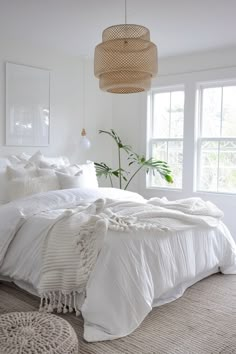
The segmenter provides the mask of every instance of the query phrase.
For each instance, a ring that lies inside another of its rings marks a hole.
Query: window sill
[[[193,191],[193,194],[199,194],[208,195],[219,196],[232,197],[236,197],[236,193],[232,193],[220,192],[210,191],[206,191],[196,190],[198,191]]]
[[[179,188],[174,188],[162,187],[146,186],[146,188],[145,186],[146,190],[164,191],[172,192],[176,192],[183,193],[183,189]]]

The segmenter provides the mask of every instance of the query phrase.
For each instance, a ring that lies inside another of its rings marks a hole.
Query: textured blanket
[[[39,289],[41,297],[40,309],[50,312],[56,310],[59,312],[75,311],[78,316],[79,310],[76,301],[77,295],[82,293],[85,295],[86,284],[95,265],[99,252],[102,247],[104,238],[109,236],[108,230],[123,232],[130,233],[128,232],[137,233],[140,231],[152,231],[164,232],[178,229],[182,230],[195,227],[199,225],[216,227],[222,215],[221,211],[212,204],[205,202],[198,198],[193,198],[179,201],[174,203],[159,198],[155,198],[146,203],[132,202],[126,201],[124,202],[106,199],[99,199],[88,206],[80,206],[73,209],[69,209],[63,212],[49,231],[43,247],[43,264]]]
[[[47,239],[45,240],[43,248],[43,266],[41,272],[41,277],[39,287],[39,292],[41,296],[40,310],[45,310],[52,313],[55,308],[58,313],[63,312],[63,313],[75,311],[77,316],[79,313],[78,305],[76,301],[77,294],[83,294],[91,271],[96,261],[98,253],[101,248],[103,239],[106,233],[106,221],[101,218],[98,214],[99,203],[97,202],[88,207],[78,207],[74,209],[68,209],[56,220],[54,226],[49,230]]]

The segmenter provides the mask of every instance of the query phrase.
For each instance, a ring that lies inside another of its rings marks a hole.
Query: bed
[[[198,198],[192,198],[171,202],[165,199],[154,198],[147,201],[139,194],[112,188],[87,188],[86,187],[43,192],[17,199],[0,206],[0,275],[2,279],[14,281],[17,285],[38,296],[41,310],[60,312],[75,311],[77,315],[81,312],[84,319],[84,339],[89,342],[115,339],[128,335],[137,328],[153,307],[167,303],[180,297],[189,286],[210,275],[220,271],[226,274],[236,274],[236,245],[226,226],[221,222],[222,212],[210,202],[205,202]]]

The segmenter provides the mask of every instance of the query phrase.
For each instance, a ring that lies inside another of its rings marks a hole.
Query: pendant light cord
[[[82,105],[83,103],[83,128],[85,128],[85,72],[86,66],[85,57],[83,57],[83,97],[82,95],[83,100]]]
[[[125,26],[127,23],[127,0],[125,0]]]

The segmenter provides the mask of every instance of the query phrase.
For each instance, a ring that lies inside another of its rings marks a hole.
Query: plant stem
[[[142,169],[143,165],[141,165],[130,178],[127,183],[125,187],[124,186],[124,190],[126,190],[128,186],[137,173]]]
[[[120,148],[118,144],[118,156],[119,170],[119,188],[122,189],[122,185],[121,170],[121,157]]]
[[[113,184],[112,179],[110,174],[109,176],[111,187],[113,187]]]

